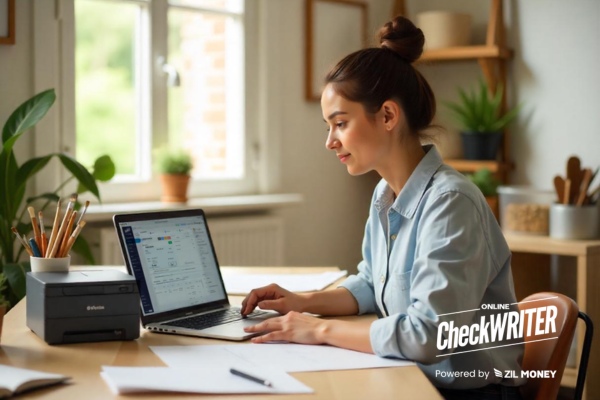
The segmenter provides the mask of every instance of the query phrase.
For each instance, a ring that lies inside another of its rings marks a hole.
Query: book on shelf
[[[65,382],[70,378],[63,375],[27,369],[20,368],[4,365],[0,365],[0,398],[10,397],[17,394],[28,391]]]

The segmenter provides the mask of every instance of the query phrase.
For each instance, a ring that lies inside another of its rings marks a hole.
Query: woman
[[[323,116],[328,126],[327,149],[332,150],[353,176],[375,170],[383,178],[374,191],[363,243],[363,261],[358,265],[359,274],[350,277],[336,290],[296,295],[274,284],[254,290],[243,300],[242,312],[245,316],[256,307],[274,310],[284,315],[246,329],[250,332],[267,332],[252,342],[284,341],[309,344],[326,344],[379,355],[414,360],[446,398],[519,398],[517,386],[523,383],[521,379],[496,377],[494,370],[513,370],[519,376],[522,345],[483,350],[493,344],[439,350],[438,329],[442,320],[450,320],[457,326],[478,323],[486,311],[476,310],[483,305],[516,303],[510,267],[510,252],[499,227],[480,191],[459,173],[444,164],[434,146],[421,146],[422,132],[430,126],[435,113],[435,98],[427,82],[412,65],[422,53],[424,41],[423,33],[404,17],[398,17],[379,30],[380,47],[360,50],[341,60],[327,76],[321,102]],[[325,315],[351,315],[376,312],[380,318],[373,322],[356,322],[318,319],[303,312]],[[490,372],[486,377],[465,373],[473,370]],[[449,339],[445,331],[440,339]]]

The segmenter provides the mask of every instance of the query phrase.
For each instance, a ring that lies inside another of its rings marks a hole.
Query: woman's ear
[[[383,120],[386,130],[390,131],[394,129],[398,125],[400,118],[403,118],[402,110],[398,103],[392,100],[388,100],[383,103],[381,108],[383,115]]]

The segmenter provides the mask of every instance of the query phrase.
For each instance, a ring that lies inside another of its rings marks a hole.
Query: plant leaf
[[[515,118],[520,107],[512,109],[505,113],[501,113],[502,100],[504,95],[504,90],[503,85],[499,84],[495,93],[491,93],[485,81],[480,79],[477,88],[471,88],[468,92],[459,87],[457,90],[461,101],[449,103],[444,103],[453,113],[455,118],[461,123],[464,130],[476,133],[488,133],[500,131]]]
[[[17,164],[13,152],[7,152],[2,148],[0,151],[0,191],[4,191],[4,197],[2,202],[0,202],[0,208],[3,214],[7,219],[12,220],[16,214],[17,210],[19,204],[17,200],[18,199],[16,187],[16,176]]]
[[[9,263],[4,265],[4,274],[6,275],[10,288],[10,290],[15,297],[19,299],[26,295],[26,273],[30,271],[30,264],[27,262],[20,263]]]
[[[108,181],[113,178],[116,172],[116,167],[110,156],[104,155],[97,158],[94,164],[92,172],[92,176],[98,180],[104,182]]]
[[[16,172],[17,182],[19,182],[16,189],[20,189],[20,188],[25,186],[28,179],[39,171],[47,165],[49,161],[52,157],[52,155],[48,155],[46,156],[33,158],[24,163]]]
[[[39,157],[31,159],[26,162],[17,170],[16,174],[18,185],[14,190],[14,197],[15,204],[20,205],[23,199],[25,192],[27,180],[34,175],[40,170],[44,168],[52,157],[52,154],[47,156]],[[25,200],[28,205],[37,198]],[[40,199],[43,195],[37,197],[40,197]]]
[[[42,119],[53,104],[56,98],[54,89],[50,89],[36,95],[23,103],[14,111],[8,119],[3,128],[2,137],[3,146],[5,151],[10,152],[17,136],[34,126],[38,121]],[[7,144],[12,137],[12,142],[8,147]]]
[[[497,131],[502,129],[515,119],[520,109],[520,105],[511,110],[505,114],[495,122],[494,127],[495,127]]]
[[[28,204],[38,200],[47,200],[51,202],[55,202],[55,203],[61,198],[55,193],[43,193],[43,194],[36,196],[27,198],[26,201]]]
[[[100,201],[100,195],[94,178],[86,168],[81,164],[73,158],[65,154],[56,153],[62,163],[72,174],[86,190],[89,190]]]
[[[15,215],[19,202],[15,201],[19,196],[19,190],[17,190],[15,179],[16,179],[17,164],[12,151],[15,143],[22,133],[34,126],[41,118],[43,118],[54,102],[56,98],[54,89],[50,89],[42,92],[21,104],[10,116],[3,127],[2,134],[2,147],[0,150],[0,190],[4,191],[5,197],[2,208],[3,214],[12,220],[12,216]],[[22,199],[22,192],[19,197]]]

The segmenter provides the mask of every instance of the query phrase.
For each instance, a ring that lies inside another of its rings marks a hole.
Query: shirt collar
[[[379,211],[390,207],[406,218],[412,218],[422,197],[430,182],[433,176],[443,163],[442,159],[437,150],[433,145],[426,145],[422,147],[426,153],[409,178],[406,184],[395,201],[393,191],[387,183],[375,201],[375,208]]]

